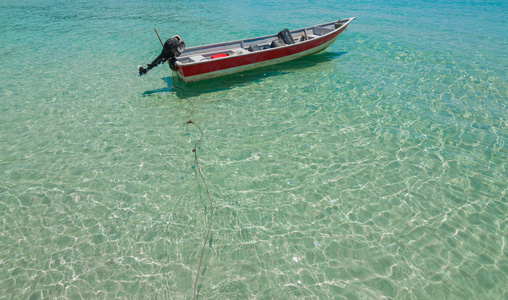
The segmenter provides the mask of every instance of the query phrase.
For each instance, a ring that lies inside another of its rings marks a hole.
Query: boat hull
[[[176,74],[180,81],[189,83],[218,77],[227,75],[285,62],[323,51],[333,43],[343,31],[347,28],[348,23],[333,31],[328,34],[309,40],[294,44],[283,46],[262,51],[253,52],[236,56],[231,56],[187,65],[177,64]]]

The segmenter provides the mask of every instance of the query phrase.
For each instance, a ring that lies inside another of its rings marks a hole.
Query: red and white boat
[[[286,29],[277,34],[266,36],[208,45],[186,48],[180,37],[175,36],[166,41],[163,52],[152,64],[148,65],[148,70],[140,67],[140,75],[162,62],[169,61],[171,67],[181,81],[186,82],[193,82],[217,77],[280,63],[292,60],[322,51],[332,44],[355,18],[350,18],[290,31]]]

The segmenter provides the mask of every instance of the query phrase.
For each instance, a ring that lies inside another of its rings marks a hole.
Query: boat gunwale
[[[337,31],[343,29],[341,28],[348,25],[357,17],[353,17],[344,19],[310,26],[289,31],[292,33],[300,31],[306,32],[306,30],[311,28],[318,27],[323,27],[331,25],[339,21],[347,21],[338,28],[336,28],[329,32],[315,38],[306,40],[296,43],[273,48],[264,49],[247,53],[238,54],[233,56],[222,57],[213,59],[209,59],[204,61],[190,62],[183,63],[177,60],[176,64],[181,67],[194,66],[194,65],[205,64],[216,61],[224,60],[232,58],[263,53],[282,48],[287,47],[304,44],[323,38],[336,32]],[[219,43],[215,44],[211,44],[187,48],[187,50],[194,50],[205,49],[212,46],[221,46],[231,44],[246,42],[251,40],[266,39],[277,36],[277,34],[269,35],[245,39],[236,40]],[[183,58],[187,58],[191,56],[187,56]],[[235,47],[230,49],[236,49]],[[200,55],[198,52],[196,55]],[[184,51],[182,54],[186,52]]]

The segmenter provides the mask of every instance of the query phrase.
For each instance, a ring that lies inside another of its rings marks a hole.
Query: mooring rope
[[[213,217],[213,203],[210,196],[209,189],[202,173],[197,154],[197,146],[202,140],[204,136],[203,132],[200,126],[191,119],[191,117],[194,112],[195,107],[193,102],[183,96],[183,93],[179,88],[173,87],[180,92],[181,98],[185,100],[190,104],[192,108],[189,114],[187,124],[193,124],[199,129],[200,133],[200,137],[197,142],[196,142],[192,151],[194,153],[195,161],[198,173],[205,187],[210,206],[210,219],[208,228],[207,232],[202,249],[194,286],[193,297],[194,300],[196,299],[197,291],[197,285],[199,277],[199,274],[204,254],[205,247],[208,240],[209,234],[211,230]]]
[[[201,135],[198,141],[196,142],[192,151],[194,153],[195,161],[197,168],[197,170],[205,187],[205,188],[210,205],[210,219],[208,228],[207,232],[202,249],[194,286],[193,299],[196,299],[198,278],[199,278],[199,274],[202,263],[204,252],[209,235],[212,226],[213,212],[213,203],[210,196],[209,190],[203,175],[201,171],[197,154],[197,146],[203,138],[203,132],[199,125],[192,120],[191,117],[194,111],[194,106],[193,102],[183,96],[181,89],[180,91],[183,99],[189,102],[192,106],[192,110],[188,117],[188,124],[194,124],[199,130]]]
[[[194,154],[197,170],[204,185],[210,205],[210,220],[207,232],[202,249],[199,263],[198,267],[194,286],[193,297],[194,300],[196,299],[198,278],[199,278],[199,274],[202,263],[204,252],[209,235],[212,226],[213,212],[213,204],[210,195],[209,190],[203,175],[201,171],[197,154],[197,147],[204,137],[203,132],[200,126],[191,119],[191,117],[194,112],[195,108],[194,103],[190,100],[184,97],[183,92],[181,89],[174,87],[175,89],[179,91],[181,98],[185,100],[190,103],[192,108],[190,114],[189,112],[187,124],[193,124],[199,129],[200,133],[200,137],[197,142],[196,142],[192,151]],[[154,30],[156,33],[162,46],[163,46],[162,40],[161,40],[159,35],[155,27]]]

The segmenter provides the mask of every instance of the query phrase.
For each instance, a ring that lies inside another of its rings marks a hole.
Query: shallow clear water
[[[332,299],[505,299],[508,295],[507,202],[508,158],[507,3],[503,1],[423,1],[411,2],[353,1],[349,3],[296,1],[177,1],[53,1],[1,1],[0,86],[0,295],[8,299],[75,298],[179,299],[192,297],[194,281],[211,210],[191,152],[200,132],[187,121],[192,106],[180,96],[193,101],[195,108],[192,118],[203,130],[204,138],[197,150],[201,168],[215,207],[211,237],[206,246],[198,287],[198,299],[285,299],[289,298]],[[287,27],[292,29],[352,16],[358,17],[327,51],[285,64],[188,86],[174,81],[165,65],[137,78],[137,65],[149,63],[161,49],[152,27],[156,27],[163,40],[177,33],[191,46],[269,34]]]

